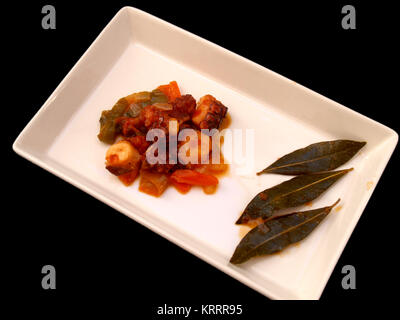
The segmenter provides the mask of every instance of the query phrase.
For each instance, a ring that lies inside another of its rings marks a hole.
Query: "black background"
[[[45,308],[51,305],[60,306],[61,310],[73,310],[77,306],[94,306],[89,301],[101,309],[107,306],[114,307],[114,303],[131,311],[131,315],[143,314],[142,319],[156,318],[155,307],[165,304],[199,306],[203,304],[243,304],[244,317],[278,311],[295,312],[310,302],[296,303],[296,309],[287,308],[280,302],[273,302],[76,188],[13,153],[12,142],[117,11],[125,5],[135,6],[256,62],[398,131],[400,122],[395,114],[398,105],[395,72],[396,43],[398,35],[394,10],[388,3],[343,2],[275,1],[253,2],[157,2],[120,1],[88,2],[32,1],[26,4],[12,3],[3,12],[6,24],[3,35],[4,77],[7,83],[3,88],[4,99],[2,129],[6,138],[3,183],[6,188],[2,214],[11,221],[3,224],[4,248],[8,255],[3,264],[7,269],[3,277],[10,282],[9,296]],[[379,301],[387,298],[386,289],[394,285],[392,273],[397,266],[390,261],[396,250],[396,226],[390,219],[397,214],[398,209],[390,204],[397,194],[395,180],[398,176],[398,155],[397,148],[373,195],[330,278],[320,301],[311,304],[324,305],[328,304]],[[41,7],[46,4],[54,4],[57,14],[57,30],[42,30],[41,25]],[[57,272],[57,289],[45,291],[41,287],[41,267],[47,264],[55,265]],[[341,268],[348,263],[356,267],[357,273],[357,290],[343,290],[341,286]],[[346,4],[354,4],[357,14],[357,30],[343,30],[341,26],[341,8]]]

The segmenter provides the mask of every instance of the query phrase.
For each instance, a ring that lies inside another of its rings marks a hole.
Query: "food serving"
[[[103,111],[100,118],[100,131],[97,138],[103,142],[111,145],[106,153],[106,169],[112,174],[118,177],[126,186],[131,185],[140,175],[139,190],[153,196],[161,196],[168,186],[173,185],[180,193],[186,193],[194,186],[201,186],[206,194],[211,194],[216,191],[219,181],[217,177],[228,170],[228,166],[224,161],[218,144],[214,144],[213,137],[226,122],[228,108],[214,97],[208,94],[199,99],[197,103],[193,96],[189,94],[181,95],[180,90],[176,81],[172,81],[168,84],[161,85],[152,91],[144,91],[131,94],[118,100],[112,109]]]

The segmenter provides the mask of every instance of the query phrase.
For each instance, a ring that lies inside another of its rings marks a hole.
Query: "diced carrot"
[[[228,164],[221,163],[219,164],[210,163],[208,164],[202,164],[198,166],[195,170],[201,173],[205,173],[213,175],[219,175],[227,172],[229,168]]]
[[[179,183],[184,183],[192,185],[204,186],[217,185],[218,183],[218,179],[212,175],[200,173],[196,171],[192,170],[184,169],[179,169],[181,170],[176,170],[171,176],[170,178],[175,181]]]
[[[156,89],[158,89],[164,93],[168,98],[169,102],[171,102],[175,100],[177,98],[181,96],[181,94],[178,85],[176,81],[171,81],[169,84],[165,85],[161,85]]]
[[[185,194],[189,192],[192,186],[189,184],[184,183],[180,183],[172,179],[169,179],[171,184],[177,189],[180,193]]]

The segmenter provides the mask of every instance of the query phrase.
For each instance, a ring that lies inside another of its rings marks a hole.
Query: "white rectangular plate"
[[[276,299],[318,299],[377,182],[395,147],[398,137],[394,131],[265,68],[207,41],[135,8],[125,7],[119,11],[69,73],[18,137],[13,146],[17,153],[111,206],[268,297]],[[183,196],[171,187],[158,199],[139,192],[137,181],[132,187],[125,187],[104,169],[104,158],[107,146],[97,140],[99,114],[104,109],[108,109],[121,97],[137,91],[149,90],[173,80],[177,81],[183,93],[190,93],[197,99],[206,94],[212,94],[228,106],[232,119],[231,128],[255,129],[256,144],[254,172],[247,176],[236,175],[233,167],[230,175],[221,179],[217,193],[209,197],[197,189]],[[342,209],[334,212],[305,240],[279,254],[256,259],[240,266],[230,265],[229,259],[240,239],[239,228],[234,223],[245,206],[256,193],[289,178],[277,175],[264,175],[256,178],[255,172],[285,154],[312,143],[331,139],[347,139],[367,141],[366,147],[344,167],[355,168],[312,204],[314,208],[331,204],[340,196]]]

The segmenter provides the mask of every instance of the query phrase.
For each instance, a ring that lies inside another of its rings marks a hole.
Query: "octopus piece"
[[[169,121],[172,120],[177,120],[169,116],[169,111],[173,109],[168,110],[162,109],[154,105],[144,107],[140,114],[140,120],[148,130],[153,129],[159,129],[163,130],[168,135]]]
[[[168,109],[167,106],[161,106],[161,104],[157,105],[156,104],[145,107],[141,112],[140,116],[140,120],[148,130],[153,129],[159,129],[164,130],[165,134],[169,134],[169,121],[177,121],[178,125],[175,132],[171,132],[176,135],[179,131],[180,125],[190,120],[191,118],[189,114],[185,112],[182,112],[178,109],[174,109],[172,105],[168,104],[164,104],[170,106]]]
[[[136,118],[126,117],[120,117],[115,120],[116,124],[118,125],[121,130],[122,135],[125,137],[129,137],[144,134],[138,129],[137,128],[141,126],[140,119]]]
[[[106,169],[110,171],[113,174],[117,176],[123,175],[127,173],[132,173],[136,176],[139,172],[142,160],[142,157],[138,151],[133,147],[131,143],[125,140],[122,140],[112,145],[108,150],[106,154]]]
[[[216,100],[213,96],[209,95],[205,95],[198,101],[197,108],[194,113],[192,117],[193,123],[197,125],[201,129],[218,129],[222,120],[225,116],[227,112],[227,107],[224,106],[220,101]]]
[[[163,111],[156,107],[152,105],[143,108],[140,114],[139,118],[146,128],[148,128],[152,127],[155,123],[159,123],[161,117],[161,121],[164,115],[163,116]]]
[[[149,146],[150,146],[151,142],[146,140],[146,136],[142,135],[137,135],[126,139],[138,150],[140,154],[144,154]]]
[[[174,110],[179,112],[183,114],[187,114],[190,116],[195,112],[196,108],[196,102],[192,95],[188,94],[184,95],[182,95],[182,96],[175,99],[172,104]]]

